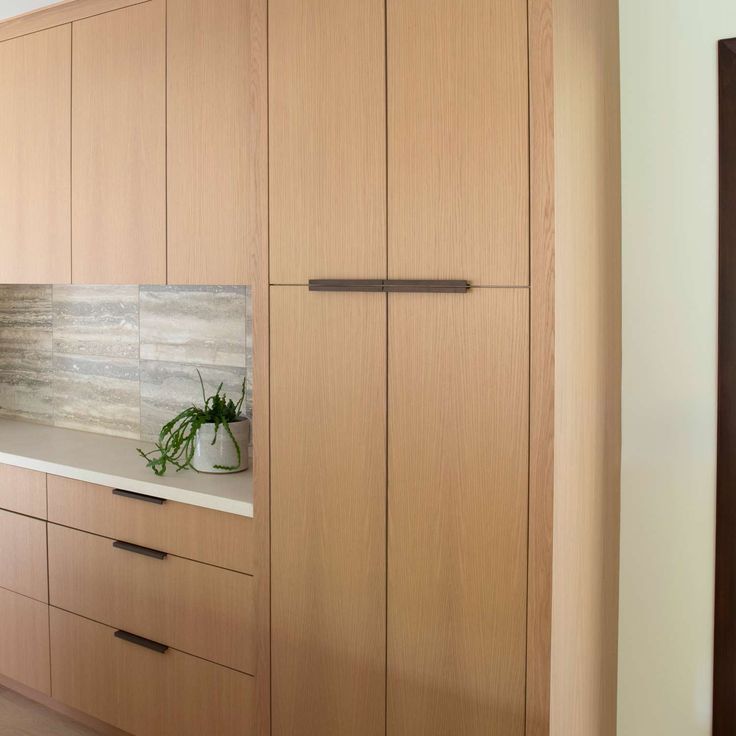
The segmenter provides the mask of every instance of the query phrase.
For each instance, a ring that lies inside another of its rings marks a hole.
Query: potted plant
[[[169,463],[179,470],[191,468],[198,472],[211,473],[232,473],[248,469],[248,445],[250,437],[250,421],[241,413],[245,397],[246,387],[243,379],[241,395],[237,403],[227,397],[220,384],[215,393],[207,398],[201,374],[198,370],[204,405],[200,407],[192,405],[163,426],[154,450],[148,452],[138,449],[139,453],[156,475],[163,476]]]

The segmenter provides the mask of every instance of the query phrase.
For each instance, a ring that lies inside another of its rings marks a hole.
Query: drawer
[[[49,627],[49,609],[48,605],[0,588],[0,674],[50,696]]]
[[[254,681],[252,677],[170,649],[160,653],[115,637],[114,629],[51,607],[52,695],[56,700],[137,736],[249,736],[254,733]]]
[[[139,545],[164,550],[179,556],[247,573],[253,573],[254,541],[253,519],[169,501],[158,504],[146,501],[146,496],[129,497],[113,494],[113,489],[80,481],[48,475],[49,520],[60,524],[116,539],[123,539]]]
[[[127,630],[185,652],[249,673],[255,673],[254,598],[254,579],[250,576],[169,555],[162,559],[114,547],[113,540],[60,526],[48,524],[50,601],[52,605],[117,628]]]
[[[46,474],[9,465],[0,465],[0,508],[44,519],[46,518]]]
[[[46,522],[38,519],[0,510],[0,586],[18,593],[46,603],[48,602]]]

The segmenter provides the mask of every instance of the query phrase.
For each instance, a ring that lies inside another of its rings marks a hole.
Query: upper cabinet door
[[[166,283],[166,175],[165,144],[166,99],[165,8],[163,0],[151,1],[73,23],[72,158],[72,278],[74,283]]]
[[[70,239],[70,141],[71,30],[69,24],[0,43],[0,283],[69,283],[71,274]]]
[[[305,284],[309,278],[384,278],[386,273],[385,55],[384,0],[271,0],[269,7],[270,242],[271,282],[277,284]]]
[[[529,210],[527,0],[388,0],[388,45],[389,278],[465,278],[478,285],[524,285],[528,284]]]
[[[261,244],[267,233],[267,95],[266,0],[168,0],[168,283],[252,284],[254,261],[263,251]]]

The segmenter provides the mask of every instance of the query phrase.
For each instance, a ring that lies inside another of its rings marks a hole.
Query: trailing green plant
[[[238,464],[234,466],[214,466],[222,470],[237,470],[241,461],[241,449],[232,432],[229,425],[242,419],[241,413],[246,391],[245,378],[243,381],[241,395],[237,403],[227,397],[222,390],[222,382],[214,394],[207,398],[201,373],[197,370],[201,387],[204,406],[200,407],[193,405],[183,411],[162,427],[155,449],[148,452],[137,450],[157,476],[165,475],[168,464],[175,466],[178,471],[188,468],[196,469],[191,464],[196,448],[197,433],[201,426],[207,424],[214,424],[215,430],[212,445],[216,442],[218,433],[221,429],[225,431],[233,443],[237,452]]]

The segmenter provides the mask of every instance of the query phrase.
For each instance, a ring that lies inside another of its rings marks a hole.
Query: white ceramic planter
[[[199,472],[218,474],[240,472],[248,469],[248,449],[250,438],[250,422],[246,417],[241,420],[229,424],[230,429],[240,449],[240,461],[239,465],[237,451],[230,436],[222,426],[218,429],[217,436],[213,444],[215,433],[214,424],[205,424],[198,430],[194,455],[192,459],[192,466]],[[234,470],[227,470],[222,467],[234,467]]]

